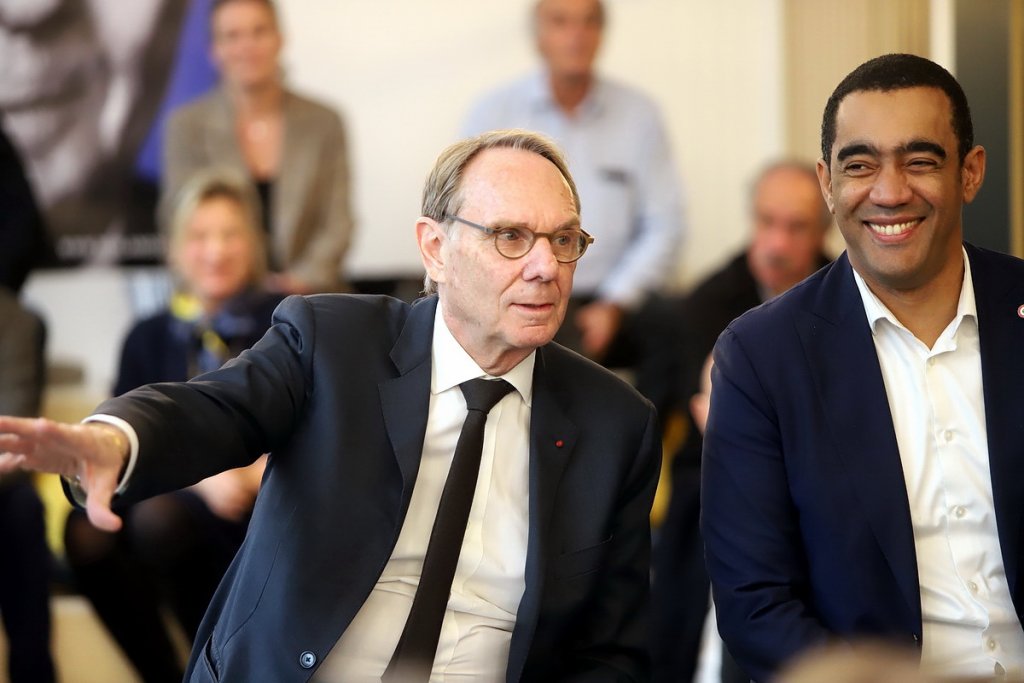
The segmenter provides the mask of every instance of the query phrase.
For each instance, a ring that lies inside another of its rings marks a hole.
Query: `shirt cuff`
[[[114,495],[121,495],[127,488],[132,474],[137,462],[139,449],[139,441],[137,433],[129,423],[121,418],[105,414],[94,414],[84,419],[81,423],[98,422],[108,424],[121,430],[128,439],[130,448],[127,465],[116,490]]]

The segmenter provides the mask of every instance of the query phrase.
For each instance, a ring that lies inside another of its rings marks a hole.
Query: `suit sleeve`
[[[639,450],[626,480],[617,508],[616,520],[610,536],[607,568],[602,582],[594,593],[600,597],[586,618],[580,621],[574,648],[564,653],[565,669],[557,678],[564,681],[645,681],[650,679],[649,641],[650,581],[650,512],[660,470],[661,452],[657,419],[652,408],[647,420]]]
[[[150,384],[102,403],[95,412],[125,419],[135,430],[140,441],[139,459],[123,499],[130,502],[186,486],[224,470],[249,465],[261,455],[282,448],[301,419],[312,386],[311,365],[316,331],[311,305],[302,297],[289,297],[275,313],[273,326],[254,347],[219,369],[187,382]]]
[[[831,638],[811,607],[806,554],[788,482],[784,449],[772,402],[739,338],[728,328],[715,345],[711,408],[704,444],[702,470],[702,531],[721,635],[734,658],[755,681],[769,681],[781,665],[797,653]]]

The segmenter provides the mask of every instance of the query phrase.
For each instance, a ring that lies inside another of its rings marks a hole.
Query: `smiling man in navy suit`
[[[1024,537],[1024,261],[964,244],[961,211],[978,193],[985,171],[985,149],[974,145],[969,106],[957,81],[940,66],[914,55],[886,55],[862,64],[842,81],[825,106],[818,173],[822,190],[848,246],[845,254],[789,292],[734,321],[716,343],[711,413],[704,445],[702,525],[721,632],[735,658],[758,681],[768,680],[781,664],[802,650],[831,641],[878,638],[918,648],[923,669],[948,675],[981,676],[1024,674],[1022,553]]]
[[[646,635],[650,539],[648,517],[661,458],[654,408],[629,387],[601,367],[550,342],[563,318],[577,260],[593,239],[580,226],[579,198],[562,156],[549,140],[525,131],[496,131],[454,145],[441,154],[427,181],[416,234],[432,295],[412,305],[384,297],[328,295],[288,298],[275,313],[275,324],[260,342],[223,368],[185,384],[156,384],[105,402],[84,426],[0,417],[0,463],[61,472],[88,493],[86,508],[93,523],[111,530],[121,523],[108,506],[115,488],[125,502],[180,487],[271,453],[247,537],[200,626],[187,678],[192,681],[299,681],[528,680],[641,681],[649,676]],[[470,423],[461,385],[500,378],[509,386],[485,416],[476,480],[454,549],[458,561],[446,582],[425,581],[441,523],[462,448],[461,425]],[[414,678],[389,665],[400,639],[404,649],[422,592],[438,594],[437,630]]]

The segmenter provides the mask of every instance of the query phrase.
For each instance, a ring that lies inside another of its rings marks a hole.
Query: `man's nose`
[[[550,239],[545,235],[538,234],[529,252],[523,257],[526,261],[523,273],[524,279],[533,279],[550,280],[556,277],[560,264],[555,257]]]
[[[886,163],[880,168],[871,189],[870,198],[873,203],[879,206],[898,206],[909,202],[912,194],[905,172],[898,164],[892,164]]]

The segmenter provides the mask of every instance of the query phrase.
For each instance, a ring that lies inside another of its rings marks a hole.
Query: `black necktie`
[[[435,518],[417,591],[399,643],[382,680],[404,683],[429,680],[453,578],[459,557],[478,476],[487,414],[513,387],[504,380],[475,379],[460,384],[467,405],[468,413],[460,434]]]

